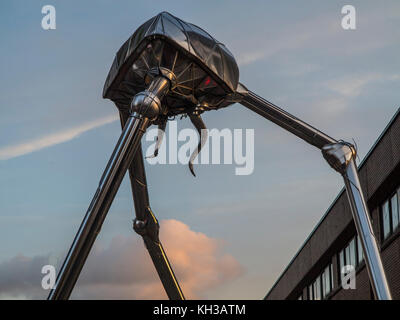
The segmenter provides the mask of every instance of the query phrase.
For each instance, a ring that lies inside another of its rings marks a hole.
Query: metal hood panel
[[[200,28],[194,25],[183,21],[166,12],[162,12],[149,20],[139,27],[135,32],[122,46],[115,57],[104,86],[103,97],[115,101],[117,98],[115,93],[120,89],[121,82],[123,82],[129,69],[148,44],[156,39],[170,43],[196,63],[218,82],[227,94],[235,92],[238,85],[239,75],[239,70],[236,62],[233,56],[226,47]],[[129,96],[133,93],[131,89]],[[139,91],[143,88],[136,88]]]

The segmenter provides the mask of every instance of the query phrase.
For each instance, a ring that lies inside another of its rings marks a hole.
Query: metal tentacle
[[[165,130],[167,122],[167,118],[165,118],[159,123],[158,128],[158,134],[155,147],[154,154],[150,156],[145,157],[148,158],[152,158],[157,157],[159,150],[160,147],[162,143],[164,135],[165,135]]]
[[[207,140],[208,134],[206,129],[207,129],[200,115],[200,111],[196,111],[192,113],[189,113],[188,115],[192,123],[195,127],[199,133],[200,139],[199,143],[197,147],[193,152],[190,157],[189,164],[188,162],[189,168],[193,176],[196,176],[193,169],[193,162],[194,160],[200,152]]]

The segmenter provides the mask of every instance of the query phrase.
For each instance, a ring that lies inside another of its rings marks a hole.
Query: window
[[[345,250],[341,250],[339,254],[339,277],[338,277],[341,281],[343,275],[341,270],[342,270],[345,264],[344,251]]]
[[[307,296],[308,300],[320,300],[324,299],[329,295],[333,288],[333,277],[332,264],[329,264],[329,265],[325,267],[321,274],[308,286],[307,291]]]
[[[321,300],[321,280],[319,275],[316,280],[315,280],[313,284],[313,288],[314,300]]]
[[[345,252],[345,261],[344,265],[348,265],[351,264],[350,261],[350,247],[351,246],[347,245],[344,250]]]
[[[400,210],[399,206],[400,206],[399,202],[400,196],[400,187],[390,198],[385,201],[381,207],[381,218],[382,240],[386,239],[399,228],[400,224]]]
[[[332,290],[333,288],[332,268],[332,264],[329,264],[325,269],[321,276],[322,282],[322,288],[323,298],[327,297]]]
[[[362,246],[360,240],[358,236],[354,236],[350,241],[338,254],[339,258],[339,262],[338,260],[339,266],[338,270],[339,278],[338,276],[340,286],[341,282],[343,276],[342,272],[342,268],[346,265],[351,265],[355,268],[357,268],[363,260],[363,255]]]
[[[390,218],[389,201],[386,201],[382,207],[382,213],[383,227],[383,231],[384,239],[386,239],[390,234],[391,233]]]
[[[314,300],[313,290],[313,286],[311,285],[309,286],[308,287],[308,300]]]
[[[391,199],[391,203],[392,219],[393,231],[394,229],[395,231],[399,224],[399,219],[398,200],[398,195],[396,194],[394,194]]]
[[[350,256],[350,260],[349,260],[348,264],[353,265],[355,267],[357,266],[356,251],[356,238],[353,238],[350,242],[348,247],[349,247]]]
[[[363,260],[363,250],[360,238],[359,237],[358,235],[357,237],[357,246],[358,260],[358,264],[360,264]]]
[[[343,265],[351,265],[355,268],[357,265],[355,241],[355,238],[353,238],[346,247],[345,250],[345,264]]]

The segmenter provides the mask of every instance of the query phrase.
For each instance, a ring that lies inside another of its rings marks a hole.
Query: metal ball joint
[[[147,221],[137,220],[139,219],[134,219],[133,222],[133,227],[134,231],[140,235],[144,235],[146,232]]]
[[[158,97],[151,92],[146,90],[135,95],[133,99],[131,104],[131,108],[130,112],[135,113],[150,120],[155,120],[160,113],[161,107],[161,103]]]
[[[131,114],[135,113],[142,117],[148,118],[150,121],[156,120],[162,111],[162,106],[161,101],[168,92],[173,84],[173,76],[172,72],[168,72],[163,69],[163,72],[159,71],[159,76],[154,77],[152,81],[145,91],[140,92],[134,96],[131,103],[130,110]]]

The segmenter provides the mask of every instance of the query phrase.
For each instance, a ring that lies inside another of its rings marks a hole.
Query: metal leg
[[[232,100],[241,104],[299,137],[310,144],[322,150],[323,155],[330,165],[343,176],[352,213],[357,232],[361,240],[364,255],[372,287],[376,298],[380,300],[388,300],[392,299],[386,277],[377,243],[371,224],[367,206],[365,202],[359,180],[357,169],[354,161],[356,154],[354,147],[350,144],[339,140],[339,142],[313,127],[245,88],[241,83],[236,93],[232,96]]]
[[[240,103],[251,110],[297,136],[312,145],[320,149],[325,145],[337,142],[336,140],[296,117],[292,115],[270,102],[264,99],[251,91],[247,90],[244,86],[240,84],[234,100]]]
[[[347,194],[354,220],[357,232],[361,240],[367,268],[375,297],[379,300],[390,300],[392,299],[388,284],[382,263],[378,246],[377,241],[374,235],[367,206],[363,196],[355,163],[353,159],[348,165],[345,173],[343,176],[345,182]]]
[[[65,260],[57,278],[55,286],[49,294],[48,299],[68,299],[77,280],[93,244],[100,230],[108,211],[115,196],[126,172],[131,163],[140,144],[140,140],[148,126],[153,121],[157,119],[162,109],[161,100],[168,91],[170,86],[170,81],[162,75],[154,78],[146,90],[135,95],[132,100],[129,113],[130,113],[118,142],[110,159],[101,179],[97,190],[81,225]]]
[[[330,165],[343,176],[346,188],[348,198],[356,229],[361,241],[366,264],[371,284],[375,297],[379,300],[390,300],[392,299],[382,262],[376,238],[373,231],[368,208],[365,201],[362,190],[355,161],[356,152],[354,148],[351,144],[344,142],[338,142],[338,143],[327,145],[322,148],[323,155]]]
[[[54,300],[63,299],[68,299],[77,280],[92,246],[100,230],[108,211],[129,166],[139,145],[141,138],[147,127],[149,120],[143,117],[137,118],[131,116],[128,120],[104,172],[92,201],[75,238],[66,258],[58,275],[55,286],[50,292],[48,299]]]
[[[134,230],[143,237],[144,242],[163,285],[170,300],[184,300],[184,296],[165,252],[159,239],[159,225],[157,220],[150,208],[147,185],[141,145],[140,144],[132,162],[129,168],[129,172],[135,209],[136,218],[134,222]],[[123,128],[128,117],[128,114],[120,113],[121,124]]]

